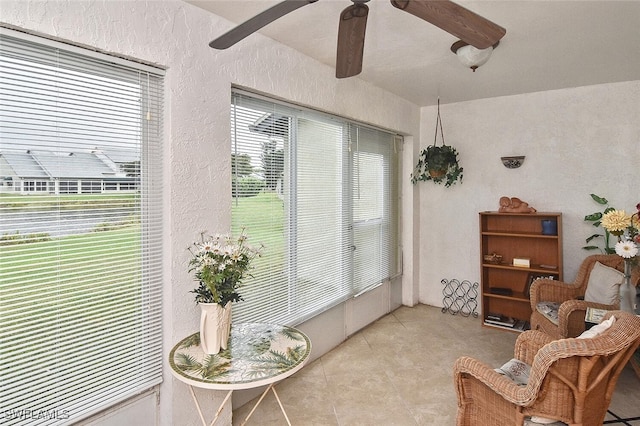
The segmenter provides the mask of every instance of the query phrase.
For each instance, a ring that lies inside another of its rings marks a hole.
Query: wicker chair
[[[573,283],[568,283],[546,279],[539,279],[532,284],[530,292],[530,301],[532,313],[530,320],[531,329],[542,331],[556,339],[579,336],[585,329],[585,316],[587,307],[609,310],[616,310],[620,308],[619,302],[611,305],[579,300],[585,296],[590,273],[596,262],[617,269],[622,272],[624,271],[624,259],[617,255],[593,255],[586,258],[581,265]],[[558,326],[541,313],[537,311],[537,303],[542,302],[561,302],[558,312]],[[638,282],[638,269],[632,275],[632,282]]]
[[[615,314],[616,322],[602,334],[591,339],[579,339],[573,338],[554,340],[543,332],[532,330],[522,333],[516,340],[515,357],[532,366],[527,386],[519,386],[508,378],[498,373],[491,367],[470,357],[460,357],[454,364],[454,378],[458,401],[457,425],[492,425],[523,425],[527,416],[537,416],[559,420],[573,426],[602,425],[612,394],[621,371],[640,344],[640,317],[621,311],[613,311],[605,314],[605,319]]]

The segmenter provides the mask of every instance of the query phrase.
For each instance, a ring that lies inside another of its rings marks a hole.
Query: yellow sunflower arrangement
[[[637,211],[633,214],[629,215],[623,210],[612,210],[606,213],[602,216],[601,225],[610,233],[618,237],[618,241],[615,246],[615,253],[626,259],[634,258],[638,253],[640,242],[640,202],[636,206]]]

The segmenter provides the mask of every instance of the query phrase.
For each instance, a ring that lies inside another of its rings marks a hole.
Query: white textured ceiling
[[[507,32],[489,61],[475,72],[463,67],[449,48],[456,38],[431,24],[393,7],[388,0],[370,0],[362,73],[353,78],[363,79],[421,106],[434,105],[439,96],[444,103],[621,81],[640,80],[640,0],[626,1],[601,0],[597,1],[574,0],[570,1],[502,0],[456,1],[461,5],[506,28]],[[333,67],[335,63],[338,21],[340,12],[352,2],[348,0],[320,0],[295,11],[261,29],[260,33]],[[238,24],[280,1],[278,0],[192,0],[188,2]],[[211,33],[212,40],[227,30]]]

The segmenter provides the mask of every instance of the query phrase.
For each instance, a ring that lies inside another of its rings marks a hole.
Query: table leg
[[[244,426],[251,416],[263,399],[271,388],[272,388],[273,384],[270,384],[265,390],[262,394],[259,399],[250,412],[244,420],[241,426]]]
[[[204,416],[194,390],[190,384],[189,386],[190,391],[195,404],[203,426],[207,426],[207,422],[205,421]],[[231,396],[233,391],[231,389],[225,397],[215,414],[214,418],[210,424],[212,426],[217,422],[218,418],[224,407],[224,406]]]
[[[213,426],[217,420],[220,414],[224,407],[224,406],[231,396],[233,391],[231,390],[230,390],[224,399],[216,412],[215,416],[213,420],[210,425],[211,426]]]
[[[274,384],[272,382],[265,390],[250,412],[244,420],[241,426],[244,426],[252,415],[253,413],[264,398],[269,391],[270,390],[273,392],[276,399],[286,420],[288,425],[291,426],[290,420],[289,419],[279,398],[275,390]]]
[[[271,389],[274,394],[284,416],[286,420],[288,425],[291,426],[291,424],[288,417],[280,400],[277,394],[274,386],[272,386]]]

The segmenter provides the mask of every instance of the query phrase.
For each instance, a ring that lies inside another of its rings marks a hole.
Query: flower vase
[[[222,349],[226,350],[231,328],[231,311],[232,305],[230,301],[223,307],[216,303],[200,303],[201,312],[200,325],[200,345],[204,353],[211,355],[216,354]]]
[[[634,313],[634,307],[636,292],[636,288],[632,285],[631,280],[631,263],[629,259],[625,259],[624,264],[624,279],[620,287],[620,310],[632,313]]]

